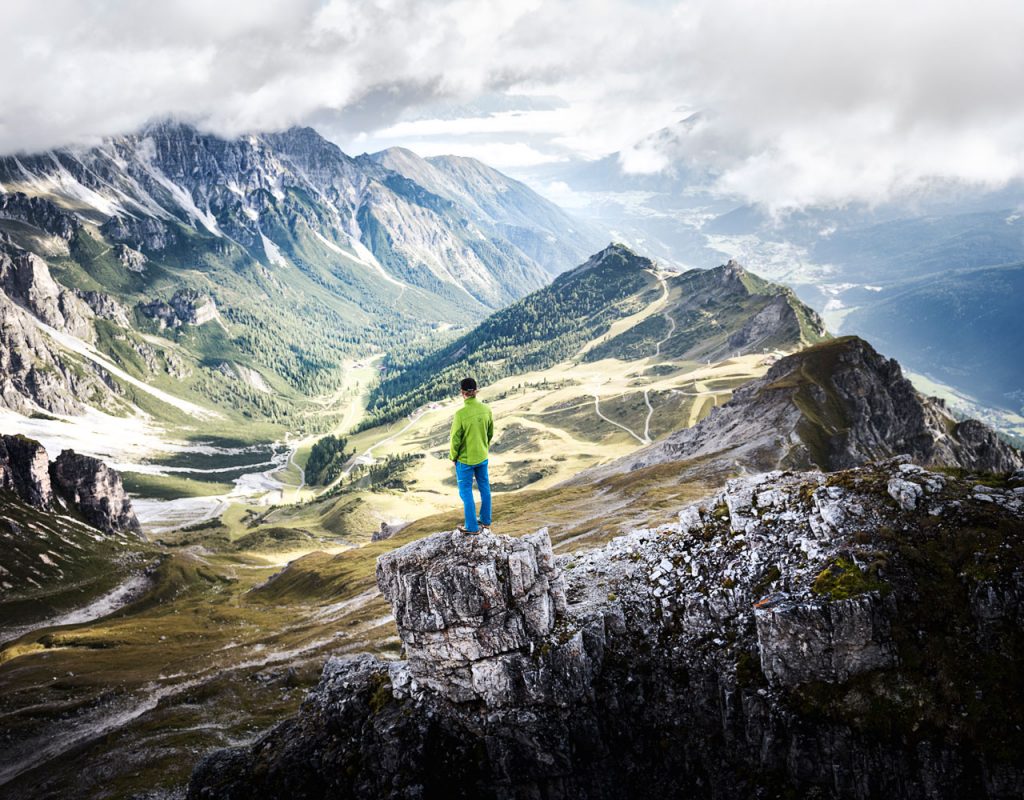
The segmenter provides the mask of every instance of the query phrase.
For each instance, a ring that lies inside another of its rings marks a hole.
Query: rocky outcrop
[[[189,798],[351,797],[596,798],[702,797],[945,798],[1017,796],[1024,787],[1024,771],[1017,756],[1024,741],[1024,699],[1014,680],[1016,655],[1024,648],[1020,598],[1024,596],[1024,488],[979,487],[898,460],[836,474],[778,472],[735,480],[715,496],[680,510],[678,522],[621,536],[599,550],[547,562],[547,536],[539,532],[521,545],[501,537],[464,538],[445,532],[381,557],[379,581],[393,608],[408,660],[387,663],[368,656],[330,660],[299,713],[250,745],[210,754],[195,768]],[[460,669],[518,659],[535,667],[522,673],[504,670],[515,690],[490,694],[463,683]],[[918,485],[921,499],[914,511],[901,508],[887,490],[893,479]],[[558,581],[565,583],[565,608],[528,626],[527,613],[546,594],[558,609]],[[510,565],[514,553],[537,568]],[[561,661],[546,660],[561,647]]]
[[[116,245],[114,249],[115,255],[123,266],[128,270],[132,272],[143,272],[146,264],[148,260],[143,253],[122,243]]]
[[[64,450],[53,463],[51,471],[54,489],[76,508],[91,525],[108,532],[140,532],[141,528],[124,488],[120,474],[98,459],[76,453],[72,450]]]
[[[176,242],[178,235],[174,229],[161,220],[154,217],[130,217],[112,216],[100,228],[103,235],[108,238],[128,247],[117,251],[117,256],[126,267],[130,269],[143,266],[136,258],[128,255],[126,251],[136,252],[144,249],[153,252],[160,252]]]
[[[128,317],[128,311],[123,305],[106,293],[91,291],[76,290],[75,293],[92,311],[98,317],[112,321],[121,326],[127,328],[131,328],[131,323]]]
[[[0,192],[0,218],[17,220],[66,241],[71,240],[81,224],[73,215],[61,209],[47,199],[40,197],[30,197],[21,192],[9,193]]]
[[[45,448],[38,442],[21,435],[12,435],[0,434],[0,489],[12,491],[27,504],[40,508],[50,508],[53,502],[53,496],[49,472],[49,461]]]
[[[168,302],[157,300],[138,306],[142,314],[155,320],[161,329],[168,328],[178,328],[185,324],[200,325],[218,319],[219,315],[216,305],[213,299],[193,289],[179,289]]]
[[[550,652],[551,658],[524,653],[553,633],[557,613],[566,607],[562,578],[555,568],[550,540],[546,531],[516,539],[487,535],[468,536],[457,533],[444,533],[421,540],[379,558],[376,579],[386,599],[391,602],[409,661],[396,675],[395,683],[415,690],[426,687],[454,701],[482,700],[489,705],[537,702],[544,689],[540,675],[560,654]]]
[[[5,247],[0,249],[0,289],[12,300],[43,322],[57,329],[88,340],[93,337],[91,321],[92,313],[88,306],[70,290],[65,288],[53,280],[46,262],[37,255],[15,248]]]
[[[92,405],[114,411],[118,406],[116,385],[100,367],[67,356],[34,324],[32,316],[0,291],[0,405],[26,415],[37,412],[40,408],[51,413],[66,415],[81,414],[85,407],[80,398],[89,398]]]
[[[0,490],[11,491],[27,504],[45,510],[68,507],[74,510],[92,526],[109,533],[139,533],[141,529],[123,485],[120,474],[98,459],[65,450],[50,464],[45,448],[38,442],[22,435],[0,434]]]
[[[391,525],[384,521],[379,524],[379,528],[372,533],[371,537],[371,541],[374,542],[385,540],[390,538],[397,532],[398,528]]]
[[[729,402],[714,409],[711,415],[692,428],[685,429],[611,464],[583,474],[581,481],[660,463],[705,457],[758,470],[817,467],[827,470],[844,469],[905,453],[922,465],[956,467],[974,471],[1005,473],[1024,465],[1024,456],[978,421],[957,422],[939,401],[921,396],[902,373],[897,361],[885,358],[859,337],[846,337],[823,343],[778,360],[764,377],[737,388]]]

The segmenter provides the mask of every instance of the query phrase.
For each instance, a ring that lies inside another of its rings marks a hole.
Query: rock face
[[[562,580],[554,565],[550,540],[546,531],[517,539],[487,535],[467,536],[456,532],[437,534],[380,557],[376,576],[384,597],[391,603],[408,656],[407,679],[412,688],[427,687],[455,701],[482,699],[489,705],[534,701],[530,689],[540,683],[537,672],[545,666],[544,661],[521,655],[554,631],[556,613],[566,607]]]
[[[107,532],[138,532],[142,529],[132,509],[130,500],[124,490],[121,475],[100,460],[65,449],[53,463],[52,474],[54,488],[76,508],[90,524]]]
[[[49,462],[45,448],[38,442],[21,435],[0,434],[0,490],[12,491],[27,504],[44,510],[72,507],[91,525],[109,533],[141,532],[141,528],[125,492],[120,474],[98,459],[64,450],[53,463]]]
[[[583,480],[666,462],[711,456],[759,470],[818,467],[827,470],[844,469],[900,454],[909,454],[918,464],[955,467],[984,472],[1009,472],[1024,465],[1024,456],[975,419],[957,423],[939,401],[921,396],[904,376],[897,362],[879,355],[866,341],[852,336],[823,343],[779,360],[766,375],[737,389],[730,400],[694,427],[680,431],[607,466],[585,473]]]
[[[35,254],[15,248],[3,247],[0,251],[0,288],[9,298],[39,319],[54,328],[88,340],[93,338],[91,323],[92,313],[88,306],[71,291],[54,281],[44,260]]]
[[[66,241],[71,240],[81,224],[74,216],[60,209],[50,201],[40,197],[29,197],[22,192],[8,193],[0,192],[0,218],[17,220]]]
[[[380,586],[393,605],[408,661],[386,663],[372,657],[332,658],[298,714],[249,745],[210,754],[196,767],[189,798],[354,797],[570,798],[733,797],[911,798],[1016,797],[1024,787],[1024,692],[1016,679],[1016,660],[1024,650],[1024,490],[976,486],[896,460],[836,474],[778,472],[731,481],[720,494],[682,509],[675,524],[633,531],[598,550],[557,560],[547,569],[547,535],[537,534],[518,547],[498,536],[465,541],[442,533],[380,559]],[[490,694],[465,683],[463,668],[518,659],[536,666],[515,678],[517,690]],[[528,612],[546,592],[557,609],[559,580],[565,584],[565,609],[527,625]],[[903,509],[887,492],[894,478],[920,487],[916,509]],[[538,568],[510,567],[513,554]]]
[[[140,251],[144,249],[153,252],[158,252],[177,242],[177,233],[162,221],[153,217],[129,218],[118,216],[111,216],[101,227],[101,232],[109,238],[120,243],[122,248],[117,251],[118,258],[126,268],[131,269],[143,266],[136,257],[128,255],[129,251],[143,257]]]
[[[42,409],[52,413],[70,415],[82,413],[84,406],[80,398],[91,398],[94,405],[111,409],[116,407],[116,386],[101,368],[87,363],[84,369],[62,356],[61,352],[35,325],[29,313],[0,292],[0,405],[27,415]]]
[[[53,500],[49,471],[49,462],[46,451],[39,442],[20,435],[13,435],[0,434],[0,488],[12,491],[28,504],[40,508],[50,508]]]
[[[122,243],[115,246],[115,255],[123,266],[130,271],[140,273],[145,270],[145,265],[148,260],[145,255],[138,250],[132,248]]]

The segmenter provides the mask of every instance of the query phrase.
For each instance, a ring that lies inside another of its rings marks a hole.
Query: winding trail
[[[654,412],[649,396],[650,388],[643,390],[644,400],[648,410],[645,420],[643,437],[639,436],[629,428],[608,418],[599,409],[599,399],[596,389],[593,393],[595,401],[595,411],[600,418],[626,431],[644,445],[651,444],[650,425]],[[664,337],[655,343],[655,351],[652,358],[659,358],[662,345],[674,335],[676,328],[676,323],[667,310],[662,310],[662,315],[669,324],[669,331]],[[664,275],[658,272],[652,273],[662,286],[662,295],[651,304],[651,310],[656,306],[666,307],[668,301],[669,289]]]
[[[644,438],[647,443],[651,443],[650,431],[649,430],[650,422],[654,412],[654,409],[650,401],[649,394],[649,388],[644,388],[644,399],[648,409],[648,413],[645,420],[644,431]]]
[[[595,412],[600,418],[613,425],[627,432],[642,444],[648,444],[649,440],[642,438],[629,428],[607,417],[601,412],[599,404],[600,400],[596,389],[592,394],[594,401]]]
[[[356,466],[374,463],[373,450],[390,443],[414,426],[421,418],[431,411],[436,410],[442,407],[433,408],[422,406],[410,414],[409,422],[399,430],[369,447],[362,453],[352,458],[346,466],[339,477],[331,486],[335,484],[342,477],[348,476]]]

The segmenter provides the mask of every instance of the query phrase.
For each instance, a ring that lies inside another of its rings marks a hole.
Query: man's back
[[[489,445],[493,437],[493,423],[492,412],[488,406],[472,397],[465,398],[463,407],[456,412],[453,421],[450,440],[450,458],[471,465],[480,463],[488,459]]]

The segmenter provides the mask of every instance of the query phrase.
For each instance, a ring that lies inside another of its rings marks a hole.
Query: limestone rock
[[[24,308],[40,320],[54,328],[88,340],[93,338],[91,319],[93,315],[88,306],[71,291],[58,284],[52,277],[45,261],[37,255],[21,250],[6,247],[0,250],[0,288],[13,301]]]
[[[65,449],[54,462],[51,472],[54,488],[80,511],[89,523],[102,530],[113,533],[132,532],[138,533],[142,530],[123,486],[121,475],[100,460]]]
[[[811,681],[842,682],[858,674],[894,666],[897,660],[890,632],[890,618],[895,612],[878,597],[870,594],[845,600],[825,603],[782,603],[756,608],[755,614],[759,652],[762,669],[770,684],[777,686],[794,686]]]
[[[114,250],[116,256],[121,263],[128,271],[140,273],[144,271],[146,262],[149,261],[143,253],[122,243],[115,246]]]
[[[53,496],[49,472],[49,462],[46,451],[40,443],[21,435],[11,435],[1,434],[0,439],[0,488],[14,491],[22,500],[30,505],[41,508],[50,508],[53,502]]]
[[[413,679],[456,700],[484,699],[493,704],[512,700],[524,673],[530,669],[516,656],[540,646],[554,630],[556,614],[566,606],[563,582],[555,563],[546,529],[517,539],[489,534],[467,535],[456,532],[440,533],[412,543],[380,557],[377,566],[378,586],[391,604]]]

